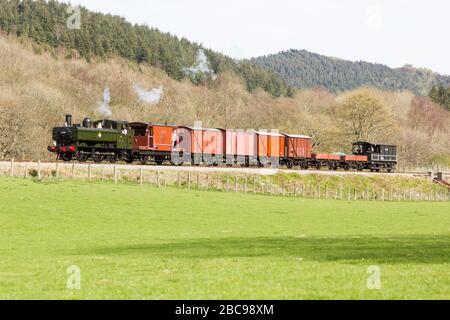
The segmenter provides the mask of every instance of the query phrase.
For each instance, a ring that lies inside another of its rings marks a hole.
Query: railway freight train
[[[255,166],[260,167],[274,167],[285,166],[290,169],[296,167],[305,170],[309,168],[336,170],[364,170],[393,172],[397,167],[397,147],[393,145],[377,144],[361,141],[354,143],[352,155],[312,153],[312,138],[310,136],[261,131],[249,131],[156,124],[143,122],[133,122],[106,120],[92,121],[86,117],[81,124],[72,124],[72,116],[66,115],[64,127],[53,128],[53,144],[47,150],[56,154],[58,160],[68,161],[77,160],[81,162],[92,161],[99,163],[105,161],[112,163],[123,161],[127,163],[139,162],[143,164],[158,164],[169,163],[173,165],[205,165],[216,166],[223,165],[230,166],[239,165],[243,167]]]

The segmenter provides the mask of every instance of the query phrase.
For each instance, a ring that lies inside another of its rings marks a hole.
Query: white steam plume
[[[210,68],[210,64],[208,59],[203,50],[204,49],[199,49],[197,53],[196,61],[195,65],[189,68],[184,68],[185,73],[188,74],[197,74],[201,72],[202,73],[210,74],[214,80],[215,79],[218,78],[217,77],[213,70]]]
[[[149,104],[153,105],[157,104],[161,101],[164,91],[164,89],[162,85],[157,88],[154,88],[148,91],[145,90],[137,84],[133,84],[135,85],[133,87],[138,96],[140,101]]]
[[[107,87],[104,89],[103,96],[103,101],[99,103],[98,104],[97,112],[103,116],[108,117],[112,116],[112,111],[109,105],[109,104],[111,100],[110,96],[110,92],[109,87]]]

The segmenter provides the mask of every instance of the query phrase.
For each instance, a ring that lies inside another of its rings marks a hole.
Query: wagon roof
[[[159,126],[172,127],[176,127],[176,125],[166,124],[160,124],[148,122],[134,122],[129,124],[132,126],[137,126],[135,125],[146,126]]]
[[[223,130],[212,128],[195,127],[185,126],[177,126],[181,128],[186,128],[192,130],[198,130],[207,131],[220,132]]]
[[[308,139],[312,139],[312,137],[304,135],[287,134],[286,134],[283,134],[286,136],[290,138],[297,138]]]
[[[262,131],[256,131],[255,133],[259,135],[266,136],[272,136],[283,137],[283,135],[279,133],[268,132]]]

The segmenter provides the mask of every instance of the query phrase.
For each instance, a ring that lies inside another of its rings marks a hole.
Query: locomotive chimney
[[[66,115],[65,118],[65,124],[67,127],[71,127],[72,125],[72,115]]]

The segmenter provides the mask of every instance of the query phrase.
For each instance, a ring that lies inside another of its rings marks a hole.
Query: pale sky
[[[450,1],[440,0],[236,0],[70,0],[73,5],[80,4],[91,10],[123,16],[130,22],[148,25],[202,44],[206,47],[226,54],[234,58],[248,58],[275,53],[292,48],[303,49],[317,53],[355,61],[360,60],[385,64],[392,67],[400,67],[407,63],[415,66],[428,68],[437,72],[450,75],[450,45],[449,41],[450,21]]]

